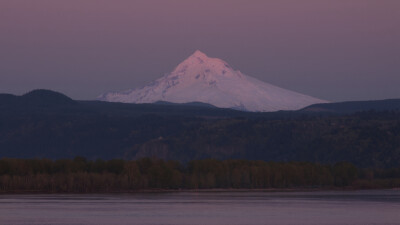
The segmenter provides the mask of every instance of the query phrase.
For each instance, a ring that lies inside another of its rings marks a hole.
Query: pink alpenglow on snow
[[[181,63],[170,73],[141,88],[127,90],[120,92],[111,92],[101,95],[98,99],[103,101],[133,103],[153,103],[159,101],[165,101],[175,103],[202,102],[206,103],[222,108],[230,108],[247,111],[254,111],[263,112],[283,110],[297,110],[312,104],[327,102],[326,101],[284,89],[267,83],[246,75],[237,70],[235,70],[224,61],[217,58],[211,58],[198,50]]]

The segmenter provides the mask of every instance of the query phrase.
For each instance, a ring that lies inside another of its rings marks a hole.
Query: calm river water
[[[214,225],[225,224],[230,225],[241,224],[245,225],[260,224],[273,224],[284,225],[301,224],[336,225],[340,224],[357,225],[380,224],[400,224],[400,191],[390,190],[390,191],[306,192],[275,193],[267,192],[204,192],[156,193],[88,195],[0,195],[0,224],[20,225],[24,224],[55,224],[59,225],[70,224],[88,224],[92,225],[113,224],[171,225],[195,224]]]

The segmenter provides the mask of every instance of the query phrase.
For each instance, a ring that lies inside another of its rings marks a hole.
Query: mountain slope
[[[239,71],[235,70],[224,61],[216,58],[210,58],[200,51],[196,52],[176,67],[172,72],[141,88],[128,90],[121,92],[112,92],[101,95],[98,99],[104,101],[132,103],[151,103],[159,101],[164,101],[176,103],[199,102],[207,103],[222,108],[230,108],[247,111],[267,111],[290,110],[297,110],[312,104],[321,103],[325,101],[291,91],[280,88],[243,74]]]

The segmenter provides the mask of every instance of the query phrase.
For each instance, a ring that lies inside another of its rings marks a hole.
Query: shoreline
[[[338,188],[332,187],[334,188],[279,188],[257,189],[243,189],[239,188],[237,189],[233,188],[209,189],[146,189],[142,190],[122,191],[105,191],[83,192],[59,192],[37,191],[3,191],[5,192],[0,191],[0,196],[5,195],[22,195],[26,194],[33,195],[40,195],[65,194],[67,195],[70,194],[82,195],[87,194],[134,194],[157,193],[241,193],[252,192],[256,193],[259,192],[274,193],[279,192],[283,193],[300,192],[313,192],[334,191],[349,192],[356,191],[379,190],[395,190],[400,191],[400,188],[356,188],[352,187]]]

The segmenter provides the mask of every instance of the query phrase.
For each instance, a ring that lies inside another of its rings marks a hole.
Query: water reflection
[[[400,191],[388,190],[384,191],[317,192],[290,192],[286,193],[256,192],[199,192],[160,193],[120,194],[96,195],[98,194],[79,195],[0,195],[0,224],[119,224],[145,224],[149,225],[168,224],[231,224],[235,225],[244,224],[248,225],[257,224],[350,224],[358,225],[375,224],[400,224]]]

